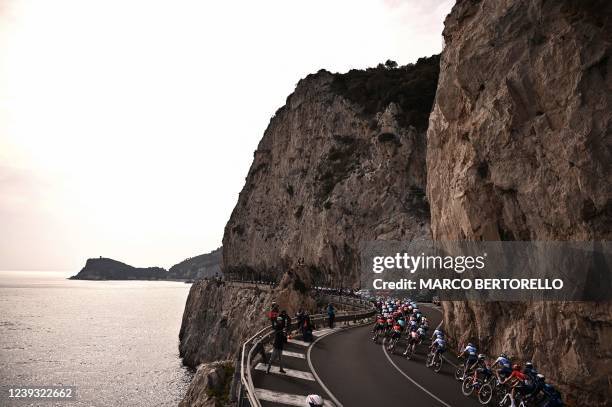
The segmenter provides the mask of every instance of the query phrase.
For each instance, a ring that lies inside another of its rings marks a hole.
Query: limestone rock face
[[[439,240],[609,240],[612,236],[612,181],[611,120],[612,114],[611,3],[607,1],[568,1],[518,0],[476,1],[458,1],[445,22],[444,37],[446,44],[442,55],[437,95],[427,134],[427,192],[431,208],[432,237]],[[609,380],[612,351],[612,308],[611,304],[546,303],[524,304],[483,304],[455,302],[445,304],[445,322],[456,340],[478,337],[490,352],[506,351],[526,360],[533,359],[552,381],[559,383],[569,396],[570,404],[603,406],[612,391]]]
[[[425,127],[433,99],[438,71],[438,57],[420,60],[415,66],[391,70],[383,68],[351,72],[342,75],[321,71],[300,81],[295,91],[272,119],[258,147],[244,187],[226,228],[223,240],[223,273],[271,277],[278,279],[289,269],[306,282],[348,286],[358,282],[359,242],[378,239],[416,239],[429,237],[429,211],[425,196]],[[423,70],[423,78],[401,82],[401,78],[411,78],[419,75],[419,69]]]
[[[229,362],[216,362],[199,365],[197,370],[193,379],[183,399],[179,404],[179,407],[216,407],[222,405],[228,405],[229,392],[234,366]]]
[[[226,360],[235,357],[242,343],[259,330],[268,324],[267,313],[270,309],[272,301],[276,301],[281,309],[293,316],[300,307],[314,313],[316,309],[314,300],[293,289],[291,285],[286,286],[282,284],[275,290],[267,287],[236,283],[226,283],[206,280],[202,280],[193,284],[187,299],[179,335],[179,352],[185,365],[195,367],[202,363],[218,360]]]
[[[266,310],[269,310],[272,300],[272,291],[247,286],[241,287],[215,281],[202,280],[193,284],[188,295],[179,336],[179,352],[185,365],[195,367],[201,363],[224,359],[231,359],[236,353],[241,343],[266,324]]]

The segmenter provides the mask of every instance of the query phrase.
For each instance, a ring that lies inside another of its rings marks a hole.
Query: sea
[[[178,337],[183,312],[190,285],[182,282],[156,281],[95,281],[67,280],[71,273],[20,271],[0,271],[0,391],[0,406],[176,406],[184,395],[193,375],[192,371],[182,365],[178,352]],[[24,387],[73,386],[76,397],[72,401],[9,399],[7,389]]]

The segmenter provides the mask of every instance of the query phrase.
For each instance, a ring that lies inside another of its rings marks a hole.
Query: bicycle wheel
[[[493,391],[493,389],[490,383],[486,383],[481,387],[479,392],[478,393],[478,397],[479,401],[482,405],[486,405],[489,404],[492,399]]]
[[[425,363],[426,367],[430,367],[430,364],[432,355],[430,352],[425,359]]]
[[[461,389],[463,394],[466,396],[470,396],[473,393],[474,389],[474,382],[473,377],[466,377],[462,383]]]
[[[441,369],[442,365],[442,357],[438,353],[437,358],[434,355],[434,372],[438,373]]]

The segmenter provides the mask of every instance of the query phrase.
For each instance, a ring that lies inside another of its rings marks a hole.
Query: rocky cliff
[[[256,286],[248,284],[222,282],[214,280],[202,280],[193,284],[188,295],[179,336],[179,352],[184,364],[193,367],[206,362],[231,359],[237,354],[239,347],[243,342],[268,323],[266,312],[270,309],[272,301],[276,301],[282,309],[287,310],[292,316],[300,308],[315,311],[315,301],[293,289],[292,280],[286,279],[275,289],[264,285]]]
[[[137,268],[109,258],[103,258],[101,257],[88,259],[85,266],[81,269],[79,273],[70,279],[97,280],[126,280],[130,279],[145,280],[158,280],[167,278],[167,272],[164,268],[157,267]]]
[[[270,289],[261,289],[250,286],[243,286],[214,281],[202,281],[192,284],[186,304],[179,336],[180,341],[179,352],[184,364],[195,368],[201,363],[224,359],[231,359],[237,352],[240,344],[265,324],[265,310],[269,309],[272,301],[272,293]]]
[[[295,91],[273,117],[254,155],[254,159],[237,204],[226,227],[223,242],[223,272],[260,276],[278,279],[289,270],[309,282],[336,285],[349,285],[357,282],[359,242],[377,239],[415,239],[429,237],[429,211],[424,192],[426,187],[425,158],[425,130],[437,83],[439,57],[422,58],[414,65],[397,68],[383,67],[336,75],[323,70],[300,81]]]
[[[612,236],[612,181],[611,162],[612,63],[610,52],[612,3],[608,1],[579,1],[508,0],[504,1],[458,1],[445,22],[444,37],[446,45],[443,53],[437,95],[428,130],[427,170],[428,176],[427,192],[431,207],[431,225],[433,237],[440,240],[474,239],[494,240],[609,240]],[[609,406],[612,347],[612,307],[610,303],[552,303],[490,304],[457,302],[445,304],[445,323],[455,338],[477,337],[492,352],[505,351],[524,359],[532,359],[550,379],[561,384],[571,405]]]
[[[230,391],[235,367],[231,362],[223,361],[206,363],[199,366],[189,387],[183,399],[179,404],[179,407],[215,407],[229,405]]]
[[[213,277],[221,273],[220,267],[222,252],[222,246],[210,252],[192,257],[174,265],[168,270],[168,277],[178,279],[188,279],[195,280],[202,279],[206,277]]]

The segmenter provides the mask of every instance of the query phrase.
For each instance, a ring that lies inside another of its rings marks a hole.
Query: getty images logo
[[[428,255],[424,253],[414,256],[407,253],[398,253],[394,256],[377,256],[373,258],[373,264],[372,271],[377,274],[382,273],[387,270],[404,270],[413,273],[419,270],[452,270],[458,273],[475,269],[480,270],[485,269],[486,252],[479,256],[450,256]]]

